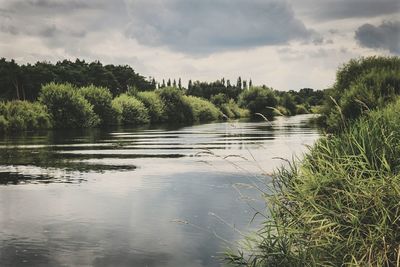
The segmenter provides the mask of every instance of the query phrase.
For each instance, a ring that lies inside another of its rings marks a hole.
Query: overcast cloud
[[[399,53],[399,22],[397,16],[400,11],[399,0],[201,0],[32,0],[0,0],[0,57],[13,58],[22,63],[44,60],[51,61],[80,58],[88,60],[99,60],[105,63],[120,64],[129,64],[140,73],[146,76],[154,76],[158,79],[182,77],[185,82],[189,79],[212,80],[221,78],[234,79],[240,75],[246,79],[251,78],[255,84],[265,84],[282,90],[297,89],[304,87],[325,88],[333,83],[337,67],[354,57],[373,55],[391,55]]]
[[[326,21],[353,18],[371,18],[386,15],[398,14],[400,9],[400,1],[396,0],[300,0],[290,0],[292,4],[298,11],[303,13],[317,21]]]
[[[291,8],[285,1],[275,0],[254,0],[250,2],[246,0],[221,0],[217,1],[211,0],[200,1],[196,0],[138,0],[129,2],[129,9],[132,20],[127,31],[128,36],[134,38],[144,45],[159,46],[166,46],[179,52],[198,53],[208,53],[230,49],[250,48],[258,46],[285,44],[292,40],[308,40],[313,34],[311,30],[306,28],[302,21],[296,18]]]
[[[363,46],[371,48],[379,48],[391,51],[389,52],[400,54],[400,21],[384,21],[381,25],[377,26],[372,25],[367,23],[359,27],[356,32],[355,37],[359,42]]]

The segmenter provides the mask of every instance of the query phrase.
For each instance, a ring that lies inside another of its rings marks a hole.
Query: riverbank
[[[270,120],[277,116],[284,116],[309,113],[303,105],[297,105],[288,101],[289,93],[284,95],[281,102],[287,104],[279,105],[277,93],[268,88],[254,87],[242,91],[237,100],[230,98],[223,94],[212,95],[211,100],[188,94],[187,90],[174,87],[168,87],[157,89],[153,91],[142,91],[132,90],[114,97],[107,88],[94,86],[76,87],[70,84],[62,84],[50,83],[42,87],[37,101],[33,102],[17,100],[5,102],[0,102],[0,132],[18,132],[30,130],[88,128],[118,126],[135,126],[164,123],[184,125],[241,118],[261,119],[260,114]]]
[[[275,174],[271,190],[272,194],[263,196],[270,216],[264,220],[262,228],[244,240],[239,247],[239,252],[231,251],[227,253],[226,261],[235,266],[400,266],[400,260],[400,119],[400,105],[398,77],[396,70],[400,67],[398,58],[375,58],[353,61],[338,71],[338,79],[333,90],[341,90],[342,94],[334,93],[337,98],[332,98],[325,111],[328,130],[334,130],[335,134],[328,134],[318,140],[302,160],[291,162],[288,167],[279,169]],[[371,96],[376,94],[380,95],[370,107],[355,96]],[[389,61],[395,65],[385,64]],[[349,113],[351,109],[358,112]],[[343,86],[344,80],[348,85]],[[353,100],[348,95],[353,95]]]

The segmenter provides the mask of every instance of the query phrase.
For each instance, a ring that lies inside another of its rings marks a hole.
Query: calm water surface
[[[258,219],[250,223],[256,210],[263,211],[264,205],[260,198],[260,189],[264,190],[270,179],[268,174],[284,163],[276,157],[291,159],[295,155],[300,156],[318,137],[317,130],[306,126],[307,115],[288,118],[279,118],[270,125],[264,122],[238,122],[216,123],[178,128],[131,129],[47,132],[42,134],[4,137],[0,137],[0,266],[183,266],[187,267],[210,266],[220,266],[220,253],[241,237],[232,226],[245,232],[257,227]]]

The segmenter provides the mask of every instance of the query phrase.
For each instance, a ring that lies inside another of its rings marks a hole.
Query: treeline
[[[300,162],[294,162],[276,172],[273,181],[273,190],[270,195],[265,195],[269,215],[262,224],[262,228],[244,241],[238,253],[232,252],[227,253],[227,261],[237,266],[399,266],[400,248],[400,115],[400,57],[370,57],[352,60],[338,70],[336,82],[326,95],[320,122],[329,131],[334,132],[317,141]]]
[[[74,62],[66,60],[53,64],[39,61],[35,64],[18,65],[12,60],[0,59],[0,102],[0,127],[1,131],[8,131],[50,128],[75,128],[117,125],[137,125],[149,123],[189,123],[231,118],[249,117],[261,119],[260,113],[269,120],[278,115],[294,115],[315,112],[324,98],[324,92],[307,88],[296,91],[283,92],[264,86],[253,86],[252,81],[247,82],[239,77],[233,86],[229,80],[222,79],[212,82],[189,81],[187,88],[182,85],[181,79],[168,80],[158,84],[155,79],[147,80],[128,66],[103,65],[99,62],[88,63],[78,59]]]
[[[143,91],[155,89],[156,83],[153,78],[149,81],[137,73],[129,66],[104,65],[98,61],[88,63],[83,60],[76,59],[75,61],[64,60],[53,64],[46,62],[39,62],[32,64],[19,65],[13,60],[8,61],[4,58],[0,58],[0,99],[5,100],[26,100],[33,101],[37,99],[42,86],[51,82],[60,83],[69,83],[78,87],[93,85],[108,88],[113,96],[126,92],[131,87],[135,87],[139,88]]]

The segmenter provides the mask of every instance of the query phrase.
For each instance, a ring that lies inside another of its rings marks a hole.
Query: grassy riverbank
[[[244,240],[238,252],[230,251],[226,261],[235,266],[400,266],[400,116],[400,105],[398,76],[394,70],[399,68],[399,58],[368,58],[350,62],[338,71],[338,79],[333,90],[337,90],[347,76],[347,85],[341,88],[341,94],[334,92],[335,98],[329,99],[337,105],[329,104],[323,119],[328,119],[328,128],[335,128],[335,134],[329,134],[319,140],[310,150],[303,159],[277,171],[273,178],[272,195],[264,195],[270,216],[262,224],[262,228]],[[381,96],[374,99],[378,102],[370,108],[357,96],[364,96],[369,94],[375,94]],[[354,111],[350,118],[343,110],[350,105]],[[353,101],[349,100],[348,95],[354,95]]]

